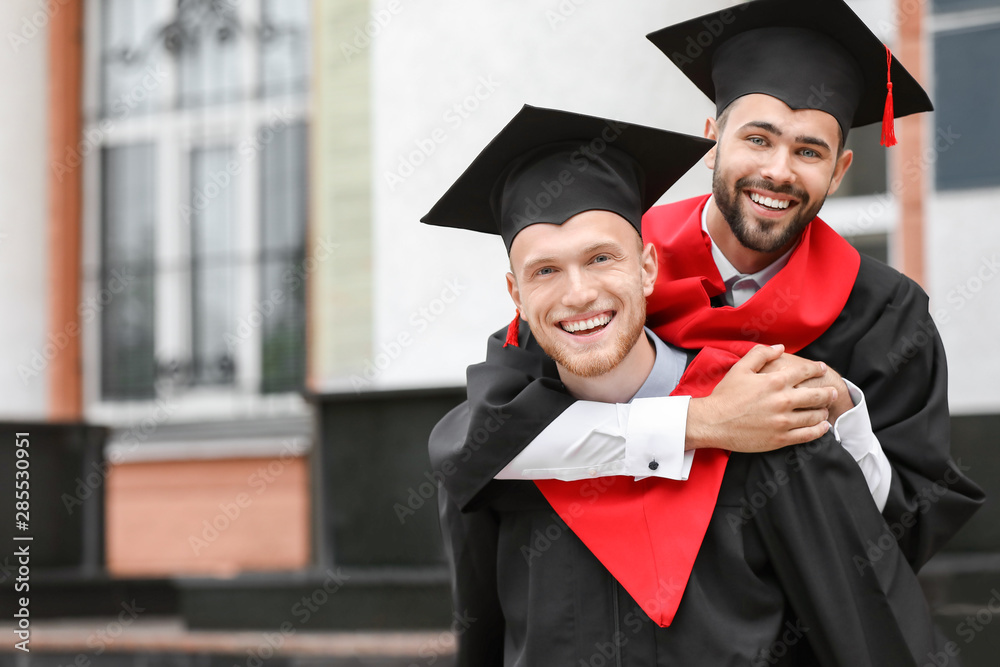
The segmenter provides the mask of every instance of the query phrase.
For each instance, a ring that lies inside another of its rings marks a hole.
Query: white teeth
[[[768,197],[764,197],[751,191],[750,197],[753,201],[766,207],[780,210],[787,209],[790,203],[790,200],[785,200],[773,199]]]
[[[612,319],[610,315],[602,315],[584,321],[580,321],[569,323],[561,323],[562,328],[568,332],[586,331],[597,327],[607,325]]]

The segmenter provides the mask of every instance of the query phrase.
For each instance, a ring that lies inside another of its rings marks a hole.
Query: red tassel
[[[518,347],[519,324],[520,318],[520,314],[519,309],[517,309],[514,318],[508,327],[506,339],[504,347],[510,345],[514,347]]]
[[[887,57],[887,93],[882,124],[881,145],[888,147],[895,146],[897,142],[894,131],[894,120],[893,85],[891,81],[891,70],[892,56],[889,47],[885,46]]]

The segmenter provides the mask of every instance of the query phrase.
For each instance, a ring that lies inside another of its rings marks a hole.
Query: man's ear
[[[643,291],[645,297],[649,297],[653,292],[658,272],[658,256],[654,244],[649,243],[644,246],[641,260],[642,260]]]
[[[523,310],[521,306],[521,300],[516,278],[512,272],[507,272],[506,277],[507,289],[517,309],[519,309],[523,314]]]
[[[704,133],[705,138],[718,142],[719,138],[719,134],[717,124],[715,118],[706,118]],[[703,161],[709,169],[714,171],[715,167],[717,144],[705,154]]]
[[[843,178],[853,161],[853,150],[845,149],[838,158],[828,191],[827,196],[834,194],[839,188]]]

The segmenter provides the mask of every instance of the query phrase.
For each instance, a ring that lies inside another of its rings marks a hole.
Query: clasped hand
[[[838,373],[825,364],[784,353],[783,346],[757,345],[734,365],[709,396],[691,399],[688,410],[686,449],[717,448],[740,452],[762,452],[811,441],[821,437],[830,427],[830,423],[853,405],[845,383]]]

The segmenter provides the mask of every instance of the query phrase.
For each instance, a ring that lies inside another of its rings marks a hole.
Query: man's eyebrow
[[[771,123],[766,121],[750,121],[742,126],[742,130],[756,128],[777,136],[782,136],[782,132],[778,127]],[[828,151],[832,150],[829,144],[824,140],[820,138],[807,135],[800,135],[795,138],[796,143],[806,144],[816,146],[824,149]]]
[[[580,255],[588,255],[600,250],[604,250],[621,252],[622,250],[621,246],[617,242],[611,241],[599,241],[585,247],[581,252]]]
[[[828,143],[823,139],[806,135],[796,137],[796,143],[807,144],[820,147],[828,151],[832,150]]]
[[[756,128],[770,133],[776,136],[781,136],[783,133],[778,127],[767,121],[749,121],[739,129],[744,130],[752,128]]]
[[[622,249],[621,245],[613,241],[598,241],[583,248],[579,254],[585,256],[603,250],[613,252],[621,253]],[[537,266],[557,262],[558,258],[552,255],[529,257],[523,264],[523,271],[529,271]]]
[[[556,257],[552,256],[540,256],[536,257],[529,257],[523,265],[523,270],[528,271],[538,265],[552,263],[556,261]]]

